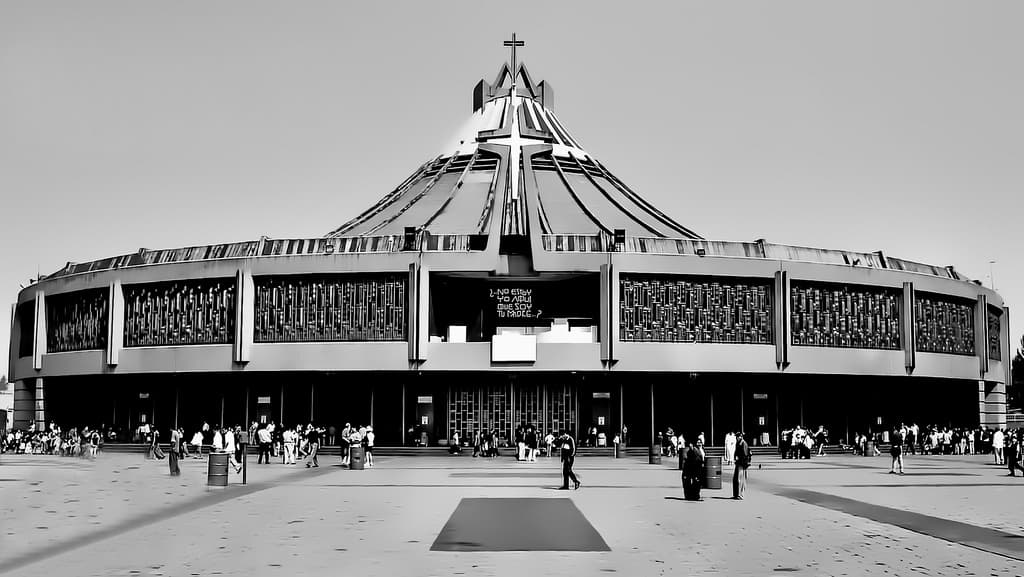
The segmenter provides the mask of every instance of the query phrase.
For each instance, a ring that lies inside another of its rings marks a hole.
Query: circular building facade
[[[1003,424],[1010,355],[1008,312],[998,294],[948,268],[873,253],[705,239],[657,209],[585,151],[554,115],[553,87],[505,64],[492,85],[480,80],[473,92],[473,113],[452,144],[359,216],[323,237],[261,240],[138,252],[87,263],[71,263],[20,292],[13,317],[9,373],[15,384],[15,428],[48,422],[112,426],[126,432],[150,422],[159,428],[264,421],[331,425],[373,424],[380,445],[405,444],[410,428],[437,443],[458,432],[464,440],[485,426],[508,438],[519,423],[583,433],[594,427],[609,439],[626,424],[631,442],[644,443],[664,428],[709,434],[713,445],[729,430],[741,430],[770,445],[791,425],[825,425],[836,439],[891,427],[901,421],[969,426]]]

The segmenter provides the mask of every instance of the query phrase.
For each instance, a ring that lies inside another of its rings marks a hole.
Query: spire
[[[507,47],[511,47],[511,60],[512,64],[511,68],[512,74],[512,96],[515,97],[516,81],[518,74],[516,55],[516,47],[520,47],[525,46],[525,42],[516,39],[516,34],[513,32],[511,41],[507,40],[503,42],[503,45]]]

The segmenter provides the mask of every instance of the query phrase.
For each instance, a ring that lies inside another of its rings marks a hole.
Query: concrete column
[[[988,343],[988,314],[987,296],[983,294],[978,296],[975,308],[975,317],[974,321],[975,331],[975,339],[976,355],[979,361],[980,378],[985,378],[986,374],[989,370]]]
[[[34,417],[37,431],[45,430],[46,426],[46,414],[45,391],[43,378],[38,377],[35,379],[35,385],[34,408],[35,406]]]
[[[14,410],[12,427],[15,429],[28,429],[35,419],[35,389],[33,383],[25,379],[14,381]]]
[[[709,390],[710,406],[710,423],[709,436],[707,441],[706,446],[710,446],[714,444],[715,440],[714,411],[714,397],[713,390]]]
[[[781,369],[789,365],[788,354],[790,339],[790,321],[789,316],[790,302],[790,285],[788,276],[786,271],[780,270],[775,273],[774,288],[774,300],[773,305],[774,313],[774,325],[777,367]]]
[[[625,425],[624,404],[624,387],[622,382],[620,379],[619,386],[619,427],[615,434],[620,435],[621,442],[625,442],[625,438],[621,438],[622,429]]]
[[[233,352],[233,359],[235,363],[243,364],[249,362],[251,358],[252,344],[254,340],[255,300],[255,287],[251,270],[239,268],[236,272],[236,294],[235,303],[236,309],[235,313],[236,319]]]
[[[17,347],[16,326],[16,321],[17,303],[11,305],[11,318],[10,329],[8,366],[7,373],[7,378],[13,381],[15,377],[14,372],[14,367],[17,356],[16,345]]]
[[[651,441],[650,444],[652,447],[655,443],[655,410],[654,389],[655,387],[653,381],[650,384],[650,437]]]
[[[739,431],[746,432],[745,411],[745,407],[744,388],[741,384],[739,389],[740,393],[740,420]]]
[[[1006,412],[1006,383],[991,381],[979,381],[979,425],[987,427],[1005,427],[1007,423]]]
[[[41,289],[35,292],[35,307],[33,341],[33,369],[38,370],[43,369],[42,360],[47,351],[46,327],[46,317],[45,294]]]
[[[915,297],[914,286],[912,282],[903,282],[901,318],[901,336],[905,359],[905,368],[908,374],[912,373],[916,365],[916,322],[914,308]]]
[[[430,272],[428,267],[420,265],[417,277],[416,296],[417,301],[416,312],[416,361],[426,361],[427,359],[430,332],[429,317],[429,286]]]
[[[123,348],[124,340],[124,299],[121,281],[117,279],[109,286],[108,297],[108,324],[107,347],[107,366],[116,366],[119,362],[119,354]]]
[[[175,378],[175,395],[174,418],[174,427],[176,430],[179,426],[179,412],[180,390],[180,382]]]
[[[618,343],[619,335],[619,272],[613,265],[614,254],[609,253],[607,264],[600,266],[600,299],[599,330],[601,350],[601,359],[611,363],[617,360],[616,347]]]

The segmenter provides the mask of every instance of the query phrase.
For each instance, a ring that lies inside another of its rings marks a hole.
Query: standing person
[[[270,463],[271,455],[272,434],[269,426],[263,426],[257,430],[258,452],[258,464]]]
[[[703,453],[691,442],[687,447],[683,459],[682,484],[683,486],[684,498],[691,501],[699,501],[704,463]]]
[[[1015,469],[1019,467],[1018,463],[1021,453],[1021,429],[1014,430],[1007,433],[1005,441],[1005,460],[1009,470],[1008,476],[1015,476]]]
[[[553,447],[555,440],[554,435],[549,431],[545,437],[544,436],[544,440],[546,447],[546,455],[549,459],[552,455]]]
[[[891,465],[890,474],[897,474],[896,468],[899,468],[898,474],[904,474],[903,447],[904,436],[902,427],[894,429],[892,433],[890,452],[892,458]]]
[[[367,467],[372,468],[373,466],[373,452],[375,436],[372,426],[368,426],[366,430],[366,435],[364,438],[363,442],[365,446],[365,459]]]
[[[724,464],[730,465],[734,462],[736,447],[736,437],[733,431],[729,431],[725,437],[725,441]]]
[[[180,475],[179,461],[181,436],[180,433],[177,429],[172,429],[170,435],[170,446],[168,454],[169,470],[171,476],[176,476]]]
[[[285,429],[282,435],[283,442],[284,464],[288,465],[292,465],[296,464],[295,454],[296,444],[296,432],[291,428],[285,428]]]
[[[538,449],[538,437],[537,432],[531,424],[527,430],[525,437],[526,447],[526,457],[529,462],[535,462]]]
[[[1005,436],[1002,428],[998,428],[992,435],[992,449],[996,464],[1001,465],[1005,464],[1004,459],[1004,454]]]
[[[576,441],[567,430],[563,430],[559,439],[563,476],[563,483],[559,490],[569,490],[569,480],[572,479],[574,486],[574,490],[578,490],[581,484],[581,482],[572,469],[576,452]]]
[[[307,430],[308,455],[305,464],[306,468],[312,467],[319,467],[317,456],[320,443],[320,435],[319,430],[314,427],[313,424],[309,424]]]
[[[737,442],[733,483],[733,499],[739,500],[743,500],[745,492],[747,479],[747,470],[750,465],[752,453],[746,441],[742,432],[736,432]]]
[[[341,433],[340,441],[340,453],[342,457],[342,466],[347,466],[350,462],[350,442],[349,440],[352,434],[353,430],[350,423],[346,423],[344,428]]]
[[[473,452],[472,456],[475,458],[480,454],[481,448],[481,436],[479,430],[474,432],[473,439]]]

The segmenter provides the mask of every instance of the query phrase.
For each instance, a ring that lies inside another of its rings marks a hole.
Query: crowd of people
[[[27,430],[8,430],[0,439],[0,453],[57,455],[95,458],[105,442],[104,427],[73,427],[64,429],[52,422],[45,428],[38,431],[33,423]]]

